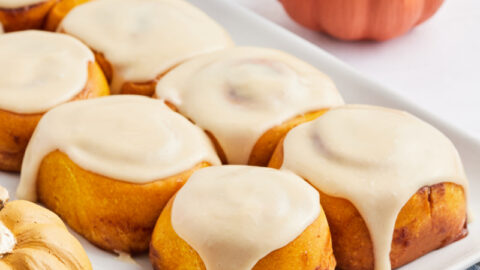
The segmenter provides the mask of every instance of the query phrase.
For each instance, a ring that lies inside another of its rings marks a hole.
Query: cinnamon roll
[[[342,105],[343,101],[334,84],[327,76],[305,62],[283,52],[271,49],[247,47],[238,47],[195,58],[181,65],[170,72],[159,81],[156,88],[156,97],[164,100],[177,110],[209,133],[214,140],[224,162],[234,164],[266,165],[276,145],[289,129],[301,123],[314,119],[331,107]]]
[[[93,1],[77,6],[69,12],[61,22],[58,31],[74,36],[81,40],[96,52],[96,57],[111,84],[112,93],[152,95],[158,79],[169,70],[180,63],[194,56],[230,47],[233,43],[225,30],[205,14],[185,1],[173,0],[104,0]]]
[[[192,173],[200,168],[220,163],[211,142],[205,133],[182,116],[172,111],[161,101],[139,96],[122,95],[69,103],[59,106],[45,114],[41,120],[28,146],[22,168],[21,181],[17,191],[18,198],[41,202],[60,216],[76,231],[98,246],[106,250],[137,253],[146,251],[155,222],[164,206],[173,195],[184,183]]]
[[[150,257],[155,269],[224,270],[288,270],[335,269],[335,260],[332,253],[330,234],[323,210],[320,206],[318,192],[295,174],[266,168],[230,165],[205,168],[194,173],[185,185],[168,204],[162,213],[155,227],[151,242]]]
[[[87,47],[77,40],[67,35],[30,30],[0,35],[0,88],[0,170],[19,171],[25,149],[38,121],[45,112],[58,105],[72,100],[87,99],[110,94],[108,85],[102,72],[96,63],[93,54]]]
[[[320,191],[320,202],[324,209],[331,229],[334,253],[340,269],[370,269],[383,270],[397,268],[433,250],[440,248],[464,237],[467,233],[467,203],[468,183],[457,150],[447,137],[430,125],[405,112],[373,106],[350,105],[330,110],[320,118],[292,129],[278,146],[269,166],[293,171],[305,179]]]

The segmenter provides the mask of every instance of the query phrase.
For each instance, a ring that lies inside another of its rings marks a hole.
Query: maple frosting
[[[124,82],[145,82],[153,80],[174,66],[187,59],[196,55],[232,46],[232,42],[225,30],[200,10],[181,0],[104,0],[100,1],[93,1],[74,8],[64,19],[59,27],[59,31],[63,31],[76,37],[83,41],[94,50],[103,54],[106,60],[113,66],[112,92],[119,93]]]
[[[173,202],[171,220],[174,231],[183,239],[198,253],[205,265],[207,270],[251,270],[256,263],[271,252],[287,245],[300,235],[318,217],[321,210],[318,192],[311,186],[298,176],[290,172],[276,170],[269,168],[255,167],[236,165],[208,167],[195,172],[177,194]]]
[[[284,141],[284,157],[282,169],[289,169],[303,177],[320,190],[331,196],[344,198],[353,203],[365,221],[370,233],[374,249],[375,269],[380,270],[391,269],[389,256],[396,218],[402,208],[413,195],[422,187],[444,182],[452,182],[463,186],[467,195],[468,184],[459,155],[450,140],[439,131],[430,125],[407,113],[390,109],[370,106],[349,105],[330,110],[321,117],[311,122],[300,125],[289,132]]]
[[[211,142],[205,133],[182,116],[172,111],[162,101],[139,96],[124,95],[99,98],[66,103],[51,110],[42,117],[26,150],[22,166],[20,183],[17,192],[18,199],[36,200],[36,178],[39,167],[44,157],[53,151],[58,150],[66,154],[71,160],[84,169],[108,177],[134,183],[146,183],[174,175],[190,168],[203,161],[216,165],[220,163]]]
[[[65,102],[73,98],[84,89],[88,78],[88,63],[94,61],[94,55],[87,47],[77,40],[67,35],[32,30],[11,33],[0,35],[0,109],[17,113],[27,114],[44,112],[57,105]]]
[[[331,80],[325,75],[312,66],[294,57],[283,52],[271,49],[247,47],[237,47],[195,58],[182,64],[163,77],[158,83],[156,89],[156,96],[174,104],[180,112],[192,120],[202,128],[211,132],[218,141],[230,164],[246,164],[252,149],[259,138],[268,130],[298,115],[323,108],[342,105],[343,101]]]
[[[0,8],[9,8],[9,9],[25,7],[25,6],[29,6],[37,4],[48,1],[46,0],[0,0]]]

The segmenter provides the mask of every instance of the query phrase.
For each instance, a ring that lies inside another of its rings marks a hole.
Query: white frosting
[[[16,244],[16,241],[15,237],[11,231],[0,221],[0,258],[4,257],[3,256],[12,252]]]
[[[145,183],[168,177],[189,169],[203,161],[216,165],[220,163],[213,146],[207,135],[182,116],[172,111],[161,101],[144,97],[124,95],[100,98],[66,103],[51,110],[44,115],[38,125],[27,148],[22,166],[21,178],[17,193],[19,199],[36,200],[36,180],[38,169],[44,157],[55,150],[59,150],[67,155],[71,160],[84,169],[112,178],[133,183]]]
[[[124,82],[145,82],[153,80],[177,64],[193,56],[231,46],[232,42],[227,33],[215,22],[198,9],[181,0],[104,0],[90,2],[77,7],[70,12],[61,23],[59,30],[77,37],[96,51],[102,53],[112,66],[114,70],[113,74],[112,91],[118,94]]]
[[[66,35],[41,31],[23,31],[0,35],[0,109],[22,114],[37,113],[42,113],[57,105],[73,98],[84,89],[88,78],[88,63],[94,61],[94,55],[87,47],[77,40]]]
[[[46,0],[0,0],[0,8],[9,8],[9,9],[25,7],[25,6],[29,6],[37,4],[48,1]]]
[[[238,164],[247,164],[252,149],[259,138],[268,130],[298,115],[311,111],[344,104],[333,83],[327,76],[308,64],[288,54],[273,49],[238,47],[198,57],[181,65],[163,77],[157,85],[156,96],[173,103],[181,113],[192,119],[199,126],[213,133],[225,153],[229,163]]]
[[[466,195],[468,184],[459,155],[450,140],[432,126],[404,112],[378,107],[351,105],[330,110],[321,117],[311,122],[298,126],[290,131],[284,140],[284,160],[281,168],[291,170],[310,181],[315,187],[329,195],[346,199],[353,203],[363,217],[370,232],[374,250],[375,270],[391,270],[389,257],[395,222],[401,209],[414,194],[422,187],[444,182],[451,182],[464,186]]]
[[[190,245],[199,255],[203,261],[207,270],[249,270],[261,259],[273,251],[285,246],[294,240],[319,216],[320,210],[319,196],[318,192],[299,177],[292,173],[280,171],[268,168],[241,166],[214,166],[196,171],[185,185],[177,194],[173,203],[171,217],[172,226],[176,233]]]

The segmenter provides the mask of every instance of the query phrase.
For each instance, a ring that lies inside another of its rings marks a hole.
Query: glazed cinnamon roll
[[[320,118],[292,129],[278,146],[269,166],[293,171],[305,179],[321,192],[320,200],[326,214],[332,234],[334,254],[340,269],[372,269],[381,270],[397,268],[433,250],[440,248],[464,237],[467,233],[466,225],[468,184],[459,155],[450,140],[432,126],[405,112],[378,107],[353,105],[331,109]]]
[[[38,29],[42,28],[45,18],[50,10],[58,0],[0,0],[0,24],[2,25],[5,32],[17,31],[31,29]]]
[[[155,269],[173,270],[178,269],[201,270],[287,270],[294,269],[301,270],[322,269],[331,270],[335,269],[335,260],[332,253],[330,234],[324,213],[319,204],[318,192],[295,174],[266,168],[230,165],[205,168],[194,173],[183,188],[171,200],[162,213],[155,227],[151,242],[150,257]]]
[[[58,31],[74,36],[81,40],[96,52],[96,57],[111,84],[112,93],[152,95],[157,81],[164,73],[180,63],[194,56],[230,47],[233,43],[225,30],[200,10],[183,1],[173,0],[104,0],[93,1],[77,6],[68,13],[59,26]]]
[[[181,113],[208,132],[216,143],[219,152],[224,162],[236,164],[266,165],[277,143],[288,130],[299,124],[316,118],[329,108],[342,105],[343,101],[334,84],[327,76],[308,64],[292,56],[277,50],[251,47],[238,47],[198,57],[181,65],[170,72],[160,80],[156,88],[156,97],[164,100]]]
[[[25,149],[38,121],[45,112],[58,105],[72,100],[87,99],[110,94],[108,85],[102,72],[96,63],[92,52],[78,40],[66,35],[31,30],[0,35],[0,170],[19,171]]]
[[[147,250],[154,224],[164,206],[192,173],[200,168],[220,163],[211,142],[205,133],[182,116],[172,111],[161,101],[139,96],[122,95],[69,103],[57,107],[46,114],[39,123],[26,152],[22,168],[21,181],[17,191],[17,197],[40,202],[55,212],[75,230],[96,245],[106,250],[133,253],[143,252]]]

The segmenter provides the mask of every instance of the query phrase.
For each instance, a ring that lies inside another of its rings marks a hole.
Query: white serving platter
[[[312,64],[330,76],[334,81],[348,103],[360,103],[386,106],[405,110],[429,122],[444,132],[455,144],[459,151],[464,163],[466,171],[470,181],[470,207],[475,220],[469,224],[469,235],[464,239],[427,255],[401,268],[401,270],[460,269],[465,269],[472,265],[480,260],[480,141],[432,115],[388,89],[365,77],[323,50],[265,19],[228,0],[188,0],[193,4],[203,10],[216,20],[228,30],[238,45],[270,47],[286,51]],[[80,236],[76,235],[87,251],[94,269],[111,269],[120,270],[153,269],[146,255],[133,258],[136,262],[129,262],[114,255],[96,248]],[[0,185],[5,186],[13,196],[18,182],[18,174],[0,173]]]

